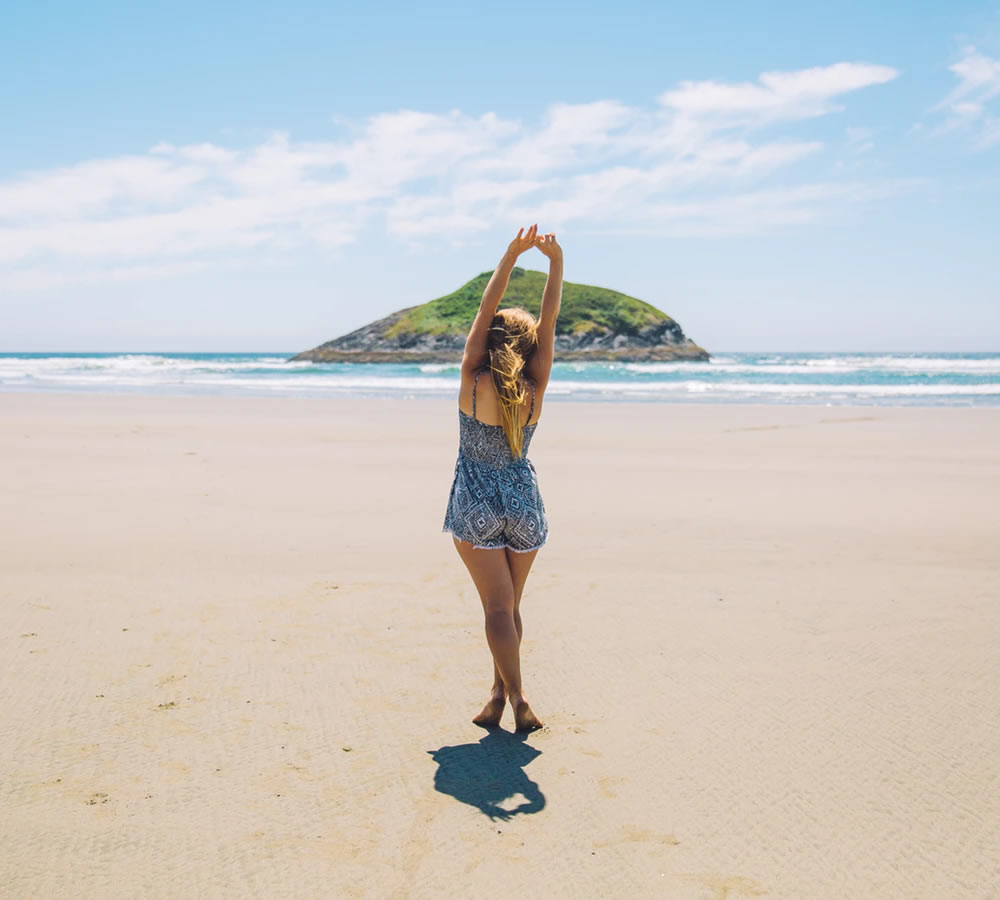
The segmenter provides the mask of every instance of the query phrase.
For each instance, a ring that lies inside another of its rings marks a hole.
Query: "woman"
[[[492,694],[481,712],[472,721],[482,726],[497,726],[509,699],[518,731],[530,731],[543,725],[530,708],[522,689],[519,654],[522,629],[519,607],[524,583],[538,550],[547,538],[548,526],[534,468],[526,455],[538,419],[553,360],[555,325],[561,301],[563,255],[553,232],[540,237],[534,225],[518,232],[491,277],[467,339],[461,370],[459,401],[460,446],[443,529],[451,533],[457,549],[477,588],[484,609],[486,637],[494,662]],[[497,309],[519,255],[534,246],[550,259],[538,322],[523,308]]]

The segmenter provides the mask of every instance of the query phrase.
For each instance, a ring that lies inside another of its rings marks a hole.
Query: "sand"
[[[518,738],[508,708],[499,732],[471,724],[487,695],[492,673],[478,596],[441,522],[458,447],[455,400],[397,400],[173,397],[0,393],[0,745],[0,892],[5,897],[351,897],[984,898],[1000,896],[1000,410],[547,403],[531,449],[551,526],[522,598],[524,688],[546,729]]]

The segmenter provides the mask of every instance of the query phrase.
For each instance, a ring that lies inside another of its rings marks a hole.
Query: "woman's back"
[[[530,465],[527,456],[532,437],[538,424],[533,405],[521,416],[523,422],[525,417],[532,419],[531,424],[521,424],[519,452],[514,452],[502,425],[483,422],[479,417],[477,384],[486,381],[479,371],[474,377],[471,414],[459,408],[459,457],[470,463],[485,463],[492,469],[514,466]],[[529,385],[529,394],[535,393],[533,385]]]
[[[461,385],[459,404],[460,411],[472,417],[486,425],[497,426],[501,424],[499,402],[494,384],[487,366],[476,371],[466,384]],[[521,381],[524,387],[526,396],[520,407],[520,421],[523,426],[536,424],[539,418],[544,388],[538,390],[530,378],[522,377]]]

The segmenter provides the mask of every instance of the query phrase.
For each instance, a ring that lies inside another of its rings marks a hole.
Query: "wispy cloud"
[[[1000,60],[990,58],[969,45],[963,51],[962,58],[948,68],[960,80],[953,90],[935,106],[934,110],[944,114],[944,120],[935,133],[940,134],[953,131],[964,131],[972,134],[976,149],[984,149],[1000,142],[1000,116],[997,111],[998,104],[993,102],[1000,94]]]
[[[839,63],[834,65],[789,72],[768,72],[761,75],[757,83],[683,82],[679,88],[662,94],[661,101],[664,105],[690,115],[725,117],[751,124],[782,119],[795,119],[823,115],[837,108],[831,101],[840,95],[865,87],[890,81],[899,75],[896,70],[886,66],[854,63]]]
[[[821,141],[757,136],[763,126],[830,115],[845,94],[894,79],[895,69],[864,63],[838,63],[833,66],[762,74],[756,83],[685,82],[661,95],[652,108],[629,106],[614,100],[552,105],[539,124],[453,111],[444,115],[408,110],[380,114],[350,126],[346,139],[300,143],[279,132],[258,146],[240,149],[208,143],[180,146],[162,143],[141,154],[87,161],[60,169],[29,172],[0,185],[0,284],[12,291],[77,281],[162,277],[310,244],[331,247],[350,243],[365,229],[412,241],[442,229],[466,235],[529,218],[558,229],[570,224],[592,230],[611,220],[651,233],[722,234],[814,221],[827,203],[859,201],[865,191],[824,183],[764,184],[777,172],[823,149]],[[956,96],[956,104],[985,102],[982,89]]]

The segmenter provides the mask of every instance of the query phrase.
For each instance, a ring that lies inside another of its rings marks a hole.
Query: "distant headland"
[[[677,321],[650,304],[613,290],[564,281],[561,306],[556,328],[555,355],[556,361],[707,361],[711,354],[686,337]],[[485,271],[452,293],[417,306],[405,308],[342,336],[291,357],[289,361],[338,362],[460,362],[465,341],[492,271]],[[547,273],[515,267],[500,307],[521,306],[537,317]]]

